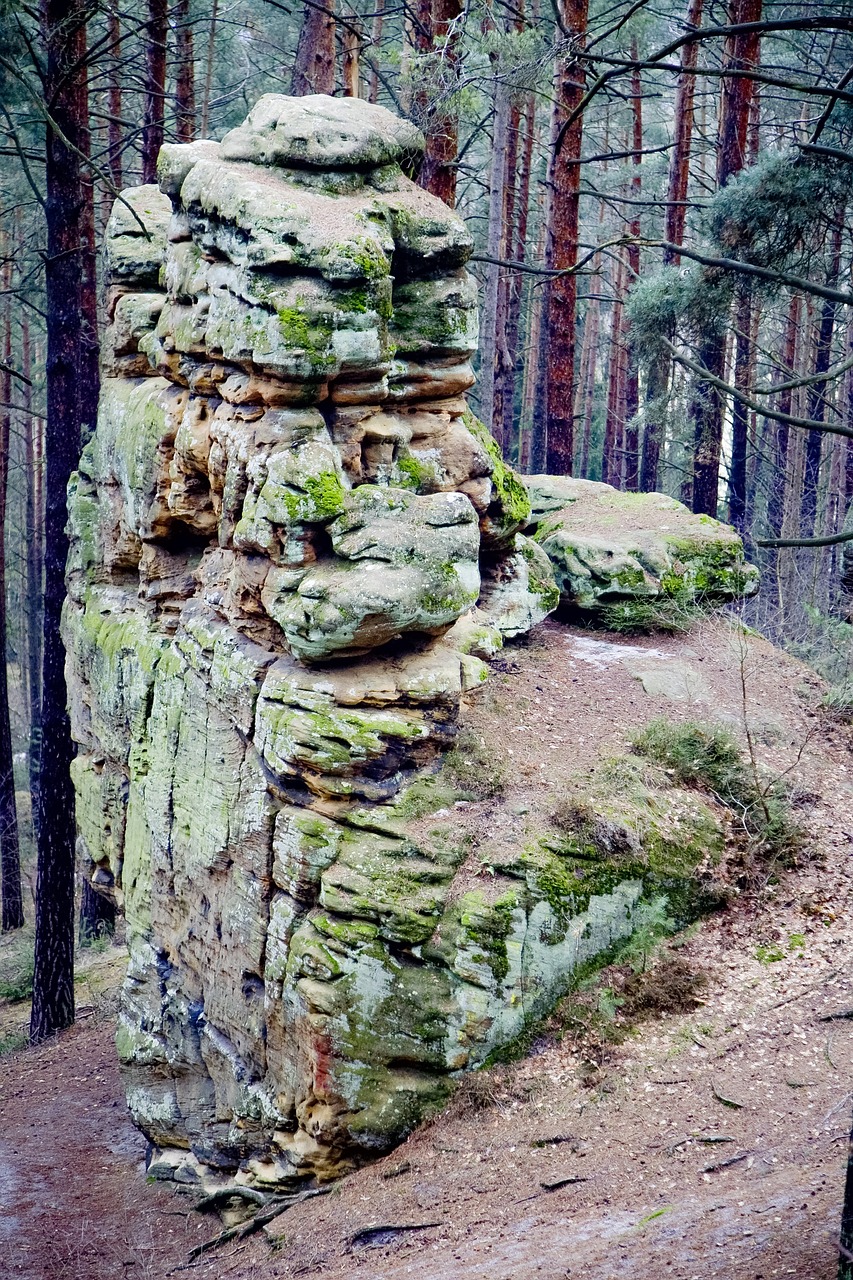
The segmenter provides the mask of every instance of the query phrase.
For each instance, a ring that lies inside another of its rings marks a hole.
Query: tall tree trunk
[[[527,382],[533,400],[528,444],[530,471],[534,474],[545,472],[547,464],[548,399],[548,378],[550,339],[549,326],[549,302],[552,285],[549,280],[537,293],[537,300],[532,314],[531,347],[532,360],[528,362]],[[562,114],[557,105],[558,85],[560,65],[557,61],[554,76],[554,104],[551,111],[549,131],[549,180],[545,185],[540,235],[540,252],[538,256],[548,264],[553,260],[555,253],[553,245],[553,217],[554,191],[550,178],[559,133]]]
[[[95,229],[94,177],[90,165],[83,163],[80,167],[80,178],[82,202],[80,213],[81,232],[82,276],[80,351],[79,401],[81,426],[84,436],[91,434],[96,426],[100,385],[97,288],[97,253]],[[78,110],[80,150],[83,160],[89,160],[91,153],[91,135],[89,121],[89,98],[87,69],[85,61],[77,79],[80,100]]]
[[[568,127],[569,114],[580,104],[585,86],[585,64],[570,56],[559,59],[554,110],[562,136],[552,153],[549,176],[551,187],[550,218],[547,265],[556,271],[569,272],[555,277],[549,284],[544,328],[548,335],[546,441],[547,471],[552,474],[571,474],[574,448],[574,403],[577,278],[573,271],[577,261],[581,167],[579,163],[583,136],[583,116],[579,115]],[[572,36],[577,48],[583,44],[587,28],[588,0],[558,0],[563,26]]]
[[[720,391],[707,380],[698,379],[694,389],[689,416],[694,428],[694,470],[692,502],[694,512],[717,516],[719,474],[723,427],[724,402]],[[717,161],[717,181],[720,188],[724,187],[746,164],[750,104],[755,82],[747,76],[727,78],[723,80]],[[756,66],[759,54],[759,36],[756,31],[731,37],[726,65],[732,70],[747,71]],[[724,329],[709,334],[700,346],[700,362],[713,377],[723,378],[726,340]],[[759,22],[762,0],[732,0],[729,17],[732,25]]]
[[[683,242],[686,218],[689,177],[689,167],[692,139],[696,77],[690,69],[697,66],[699,45],[698,41],[683,47],[680,64],[685,70],[679,77],[676,89],[674,108],[675,133],[669,171],[665,225],[665,240],[679,247]],[[688,29],[699,29],[702,20],[703,0],[689,0],[685,24]],[[665,249],[663,256],[664,265],[680,263],[680,256],[675,250]]]
[[[486,254],[493,260],[487,264],[481,313],[482,319],[480,379],[480,415],[502,449],[504,444],[500,423],[495,420],[495,385],[499,320],[499,302],[501,270],[496,260],[500,258],[503,240],[506,174],[505,155],[507,147],[510,102],[507,87],[499,79],[495,84],[491,158],[490,191]]]
[[[157,158],[164,139],[165,94],[168,21],[168,0],[148,0],[148,20],[145,27],[146,53],[145,100],[142,136],[142,183],[155,183],[157,179]]]
[[[115,188],[119,191],[123,185],[123,158],[124,132],[122,121],[121,42],[121,33],[120,22],[117,10],[111,8],[108,15],[108,34],[109,48],[108,71],[108,153],[110,177]]]
[[[179,142],[191,142],[195,135],[195,74],[193,25],[190,17],[189,0],[176,0],[175,10],[176,43],[177,61],[175,107],[177,137]]]
[[[218,14],[218,0],[212,0],[207,46],[200,127],[200,135],[203,139],[208,137],[210,126],[210,111],[215,60],[215,48]]]
[[[360,39],[359,31],[353,19],[343,28],[342,51],[342,78],[344,97],[359,98],[359,83]]]
[[[45,575],[43,622],[42,735],[39,787],[38,864],[34,972],[30,1038],[35,1044],[70,1024],[74,1018],[74,875],[75,853],[74,796],[70,768],[73,757],[60,625],[65,589],[64,575],[68,550],[66,490],[80,453],[79,336],[82,325],[81,184],[79,146],[81,126],[79,76],[85,53],[86,4],[81,0],[42,0],[41,33],[46,56],[44,78],[46,106],[57,129],[47,126],[45,166],[47,249],[45,269],[47,350],[46,386],[47,418],[46,436]]]
[[[732,451],[729,484],[729,521],[740,533],[744,533],[747,501],[748,410],[741,400],[735,397],[732,408]],[[742,286],[739,291],[735,310],[737,331],[735,341],[734,387],[744,395],[748,390],[752,363],[752,346],[750,338],[752,323],[752,298],[750,288]]]
[[[838,1276],[836,1280],[853,1280],[853,1127],[848,1140],[847,1162],[841,1221]]]
[[[643,135],[642,108],[642,88],[639,68],[635,64],[631,79],[633,174],[631,185],[631,196],[637,202],[633,207],[634,211],[627,228],[632,241],[628,246],[628,276],[626,294],[640,277],[640,251],[638,242],[641,231],[641,226],[639,201],[642,189],[641,171]],[[624,387],[625,401],[624,424],[624,487],[631,492],[639,488],[639,439],[638,432],[639,390],[638,369],[630,340],[629,325],[625,325],[625,370]],[[631,43],[631,58],[636,63],[638,59],[637,41],[635,37]]]
[[[85,440],[96,428],[100,384],[97,291],[97,277],[94,208],[94,181],[91,169],[84,163],[79,170],[82,202],[80,217],[82,238],[81,305],[79,408],[81,437]],[[80,902],[79,937],[83,943],[115,931],[115,905],[113,901],[97,894],[84,875]],[[78,77],[79,106],[78,111],[78,133],[81,156],[84,160],[90,158],[91,146],[87,68],[84,62]]]
[[[29,781],[33,834],[38,843],[38,781],[41,733],[41,649],[40,636],[42,621],[41,599],[42,593],[41,425],[39,419],[31,414],[31,393],[29,385],[25,383],[24,418],[24,437],[26,480],[25,503],[27,605],[27,668],[28,700],[30,709],[29,760]],[[25,312],[22,318],[22,371],[29,380],[32,366],[29,323]]]
[[[814,537],[817,509],[824,432],[820,429],[809,430],[807,438],[803,488],[800,516],[800,537]],[[836,303],[826,299],[822,306],[815,347],[813,374],[824,375],[831,365],[832,345],[837,309]],[[836,284],[840,268],[844,210],[838,210],[836,217],[836,223],[833,229],[827,283]],[[822,378],[810,385],[808,399],[808,415],[812,420],[824,422],[826,414],[826,380]]]
[[[514,377],[514,363],[508,348],[507,332],[510,321],[510,302],[513,285],[519,274],[503,268],[500,274],[496,323],[496,353],[493,398],[493,435],[501,440],[504,456],[509,456],[512,443],[512,396],[507,393],[508,384],[512,385]],[[506,261],[512,259],[514,250],[517,191],[518,148],[520,125],[520,110],[517,102],[510,102],[506,144],[504,152],[503,204],[501,240],[499,256]]]
[[[370,56],[368,61],[371,68],[368,93],[368,100],[372,103],[378,102],[379,82],[378,68],[379,58],[379,50],[382,38],[384,15],[384,0],[374,0],[374,7],[371,33]]]
[[[507,283],[508,290],[505,341],[506,365],[502,372],[501,392],[502,402],[502,415],[505,431],[512,430],[512,449],[516,458],[520,458],[521,444],[516,430],[515,407],[520,334],[521,311],[524,288],[522,272],[512,272]],[[528,94],[523,114],[524,135],[516,201],[517,212],[514,241],[509,245],[508,256],[521,264],[526,260],[532,161],[535,130],[535,98]]]
[[[335,89],[335,0],[317,0],[317,4],[304,7],[303,16],[292,79],[291,91],[293,95],[323,94],[334,95]]]
[[[458,139],[458,108],[452,97],[459,75],[459,48],[463,0],[418,0],[415,46],[420,55],[426,55],[436,62],[441,61],[442,74],[434,77],[438,87],[438,101],[431,101],[428,93],[423,91],[418,95],[417,114],[423,124],[426,146],[418,181],[419,185],[454,208],[456,198]]]
[[[683,242],[685,231],[690,160],[693,134],[696,78],[691,69],[697,66],[699,42],[684,46],[681,56],[682,71],[677,82],[674,107],[675,130],[669,168],[665,222],[665,240],[673,247],[663,249],[663,265],[679,265],[681,259],[677,249]],[[658,488],[664,417],[672,374],[672,360],[667,350],[663,349],[651,358],[646,376],[646,394],[640,487],[643,492],[653,492]],[[701,25],[704,0],[689,0],[685,24],[688,29],[698,29]]]
[[[784,522],[786,494],[788,489],[790,426],[780,421],[775,423],[775,445],[769,483],[767,514],[768,537],[775,538],[781,537]],[[797,359],[797,346],[802,300],[800,294],[793,294],[789,300],[785,327],[782,337],[780,357],[777,363],[778,380],[783,384],[796,377]],[[768,602],[775,603],[778,589],[779,548],[770,551],[765,569],[762,590]],[[779,392],[774,408],[781,414],[790,415],[792,411],[792,388]]]
[[[622,474],[622,442],[624,423],[622,412],[624,401],[623,385],[624,371],[624,348],[623,303],[626,275],[624,259],[620,254],[614,273],[613,287],[614,299],[612,314],[608,374],[608,389],[602,457],[602,481],[620,487]]]
[[[8,688],[7,659],[6,523],[10,446],[10,428],[12,393],[12,306],[11,302],[12,262],[3,236],[0,240],[5,260],[2,275],[2,287],[4,296],[3,369],[0,373],[0,899],[2,903],[0,926],[4,932],[22,927],[24,922],[21,882],[20,857]]]

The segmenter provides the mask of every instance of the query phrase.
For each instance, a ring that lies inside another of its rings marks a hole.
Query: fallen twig
[[[721,1094],[713,1083],[711,1085],[713,1096],[724,1105],[733,1109],[743,1109],[745,1104],[729,1098]]]
[[[566,1186],[585,1182],[589,1180],[586,1176],[568,1176],[549,1182],[541,1181],[540,1186],[547,1191],[553,1191]]]
[[[710,1173],[722,1170],[739,1163],[748,1158],[750,1151],[744,1151],[726,1159],[706,1165],[701,1171],[703,1173]]]
[[[409,1224],[385,1224],[364,1228],[354,1233],[349,1242],[349,1247],[367,1246],[377,1237],[388,1235],[392,1236],[399,1233],[412,1232],[434,1228],[444,1225],[443,1221],[433,1221],[425,1223]]]

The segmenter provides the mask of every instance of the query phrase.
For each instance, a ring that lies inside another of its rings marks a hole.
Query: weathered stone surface
[[[210,1187],[226,1176],[263,1186],[333,1176],[400,1140],[456,1078],[521,1027],[519,991],[527,988],[549,909],[540,895],[518,897],[511,909],[452,891],[467,845],[413,835],[405,798],[437,765],[456,734],[461,706],[488,674],[480,657],[543,617],[557,600],[545,557],[517,532],[529,517],[526,495],[464,403],[476,341],[475,286],[463,269],[472,241],[459,217],[407,179],[401,167],[422,143],[413,127],[362,101],[268,97],[223,142],[165,146],[159,160],[161,186],[124,193],[149,234],[119,202],[108,224],[106,255],[111,321],[105,344],[99,423],[69,490],[70,550],[65,618],[81,869],[125,909],[131,951],[117,1040],[131,1113],[154,1145],[153,1172]],[[562,958],[541,952],[541,992],[556,990],[577,957],[628,930],[641,894],[631,881],[580,917]],[[482,939],[505,936],[508,962],[490,962]]]
[[[276,167],[306,167],[323,170],[360,170],[398,164],[417,157],[424,149],[424,139],[417,128],[379,105],[356,99],[352,102],[320,95],[307,95],[298,99],[268,93],[255,104],[244,123],[226,134],[221,146],[222,159],[246,161]]]
[[[609,623],[623,627],[640,624],[657,609],[688,609],[697,603],[720,603],[753,594],[758,588],[758,571],[746,562],[742,541],[732,528],[708,516],[694,515],[686,506],[661,493],[623,493],[606,484],[566,477],[534,476],[525,478],[537,540],[551,562],[564,605],[599,614]]]

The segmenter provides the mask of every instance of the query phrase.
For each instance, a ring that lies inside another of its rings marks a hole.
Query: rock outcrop
[[[456,736],[463,699],[486,679],[485,658],[557,607],[550,546],[524,536],[532,521],[528,494],[465,404],[477,334],[476,289],[464,266],[472,245],[462,220],[405,176],[423,143],[415,129],[383,109],[360,101],[266,96],[224,140],[163,147],[157,187],[129,189],[117,200],[105,235],[109,304],[99,421],[70,489],[68,597],[64,621],[71,693],[80,860],[97,887],[124,907],[131,954],[116,1037],[131,1113],[152,1143],[151,1173],[212,1185],[231,1178],[263,1187],[332,1177],[390,1148],[449,1093],[460,1073],[482,1063],[564,990],[573,970],[627,936],[651,907],[645,879],[629,870],[595,882],[550,860],[518,861],[513,892],[474,890],[461,872],[470,846],[419,820],[447,798],[434,771]]]
[[[689,621],[696,606],[724,604],[758,591],[758,569],[746,562],[742,540],[733,529],[708,516],[696,515],[681,503],[662,493],[625,493],[606,484],[573,478],[542,475],[525,477],[531,504],[531,523],[539,543],[552,564],[563,606],[621,630],[650,624],[654,628]]]
[[[476,289],[464,266],[472,242],[460,218],[404,176],[423,143],[414,127],[365,102],[268,96],[223,140],[162,148],[158,186],[129,189],[117,200],[106,233],[110,325],[105,336],[100,416],[70,493],[71,549],[65,624],[73,718],[80,857],[97,887],[117,898],[126,913],[131,955],[117,1039],[132,1113],[158,1150],[151,1168],[193,1178],[219,1172],[263,1185],[333,1175],[396,1141],[508,1032],[506,973],[496,979],[449,890],[466,848],[411,838],[405,796],[455,737],[462,697],[486,678],[479,657],[544,618],[558,598],[546,557],[520,531],[530,515],[526,494],[464,402],[477,338]]]

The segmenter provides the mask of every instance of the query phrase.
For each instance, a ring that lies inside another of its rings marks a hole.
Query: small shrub
[[[720,802],[732,811],[756,851],[789,864],[802,845],[804,832],[792,813],[791,792],[781,781],[772,779],[765,780],[744,756],[733,734],[722,726],[688,722],[676,724],[662,718],[651,722],[633,741],[633,749],[666,769],[682,785],[703,788],[713,793]]]
[[[846,679],[840,683],[832,686],[823,696],[821,700],[822,707],[834,717],[845,722],[853,722],[853,679]]]
[[[624,1016],[629,1017],[689,1012],[693,1010],[699,1002],[707,981],[705,973],[696,970],[681,956],[665,953],[653,967],[641,973],[631,973],[626,979],[622,994]]]
[[[638,599],[603,606],[599,611],[600,622],[607,630],[628,635],[656,632],[679,634],[688,632],[706,612],[696,603],[667,596],[660,596],[648,599]]]
[[[32,944],[11,953],[0,960],[0,999],[13,1003],[30,999],[32,995],[34,968],[34,956]]]
[[[25,1030],[19,1030],[0,1035],[0,1057],[13,1053],[24,1047],[28,1044],[28,1036]]]
[[[465,799],[491,799],[500,796],[504,791],[506,779],[505,765],[481,738],[471,731],[463,730],[459,735],[453,748],[445,758],[443,774],[459,791]]]

